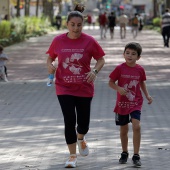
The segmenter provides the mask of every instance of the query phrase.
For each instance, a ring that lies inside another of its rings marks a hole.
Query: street
[[[106,64],[100,72],[95,83],[95,96],[92,103],[91,118],[90,129],[86,137],[90,150],[90,155],[84,158],[78,155],[78,163],[77,170],[131,170],[135,169],[150,170],[169,170],[170,162],[169,163],[170,153],[170,104],[169,100],[170,92],[170,48],[164,48],[162,36],[157,32],[150,30],[143,30],[138,35],[136,39],[133,38],[130,28],[127,31],[126,39],[120,39],[119,27],[116,27],[113,39],[111,41],[108,30],[106,39],[100,39],[100,30],[91,28],[85,27],[84,32],[91,35],[97,40],[104,50],[106,54],[105,58]],[[5,48],[5,52],[8,54],[9,58],[7,65],[9,82],[0,82],[0,170],[64,170],[64,164],[68,157],[68,150],[65,141],[64,134],[63,117],[61,111],[55,92],[54,86],[50,87],[46,87],[47,75],[46,60],[47,56],[45,53],[55,35],[65,32],[67,30],[62,30],[40,37],[31,38],[27,41],[10,46]],[[108,83],[110,72],[119,64],[124,62],[123,53],[124,47],[127,43],[132,41],[139,42],[143,48],[143,52],[138,63],[144,67],[146,71],[148,89],[154,100],[152,104],[148,105],[145,99],[142,111],[141,122],[142,134],[140,155],[141,155],[142,168],[134,168],[131,161],[133,153],[132,136],[132,129],[130,124],[129,133],[129,158],[128,163],[122,165],[118,163],[121,152],[121,148],[119,136],[119,128],[115,125],[113,109],[116,101],[116,92],[109,88]]]

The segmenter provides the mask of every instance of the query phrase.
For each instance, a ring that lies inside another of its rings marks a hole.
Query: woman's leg
[[[76,121],[75,104],[75,98],[74,96],[66,95],[59,95],[57,96],[61,107],[64,118],[65,128],[65,136],[66,142],[68,146],[71,155],[72,154],[76,154],[76,144],[77,140],[76,129],[75,130],[76,125]]]
[[[91,105],[92,97],[77,97],[76,99],[76,103],[77,119],[77,125],[78,139],[80,139],[80,140],[84,138],[84,135],[88,132],[89,128],[90,118],[90,113]]]

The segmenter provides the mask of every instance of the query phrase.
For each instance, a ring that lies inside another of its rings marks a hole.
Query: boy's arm
[[[145,81],[144,81],[140,83],[140,86],[145,96],[148,101],[148,104],[151,104],[153,100],[148,91],[146,85]]]
[[[109,86],[113,89],[117,91],[120,95],[126,95],[127,93],[127,91],[123,88],[119,86],[115,83],[115,80],[114,82],[111,78],[109,81]]]

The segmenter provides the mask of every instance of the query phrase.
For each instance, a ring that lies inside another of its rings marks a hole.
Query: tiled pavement
[[[115,37],[111,41],[107,32],[107,40],[100,40],[99,30],[85,29],[85,32],[94,36],[102,46],[106,54],[106,64],[99,74],[96,83],[95,81],[96,93],[92,105],[90,130],[86,137],[90,147],[90,155],[87,157],[78,156],[78,165],[77,170],[131,170],[135,169],[150,170],[170,170],[170,104],[169,100],[170,92],[170,49],[163,47],[162,38],[159,34],[153,31],[142,31],[135,40],[132,37],[130,30],[128,30],[126,39],[120,39],[119,32],[119,27],[115,31]],[[68,153],[63,134],[63,117],[55,93],[54,87],[47,87],[46,84],[47,73],[45,64],[46,58],[45,52],[56,33],[57,35],[63,31],[50,34],[42,37],[32,38],[28,41],[5,48],[5,52],[9,55],[10,61],[7,63],[10,82],[6,83],[0,82],[0,170],[64,170],[63,166],[68,156]],[[117,164],[121,151],[119,136],[119,129],[115,126],[114,119],[113,109],[116,97],[116,93],[108,87],[108,75],[114,68],[118,64],[124,61],[122,55],[125,44],[131,41],[136,41],[142,44],[143,49],[142,58],[138,61],[146,70],[148,80],[147,81],[148,88],[154,99],[153,105],[148,105],[145,99],[142,111],[142,118],[141,122],[142,126],[141,156],[142,164],[142,168],[133,168],[131,161],[131,157],[133,152],[131,127],[129,134],[129,148],[130,158],[127,164],[123,165]]]

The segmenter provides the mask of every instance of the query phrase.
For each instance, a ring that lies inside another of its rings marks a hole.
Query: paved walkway
[[[32,38],[28,41],[5,48],[6,53],[9,55],[8,70],[10,82],[6,83],[0,82],[0,170],[64,170],[63,166],[68,156],[68,153],[63,134],[63,119],[59,104],[55,95],[54,87],[46,87],[47,72],[46,69],[46,57],[45,52],[48,48],[50,43],[55,35],[63,31],[46,35],[42,37]],[[131,41],[136,41],[141,43],[143,50],[142,57],[138,62],[146,68],[148,88],[154,99],[153,105],[148,105],[145,99],[142,111],[142,132],[141,153],[142,167],[139,169],[146,170],[170,170],[170,113],[169,115],[170,105],[169,99],[170,93],[170,48],[163,48],[163,41],[161,35],[153,31],[142,31],[135,40],[132,37],[130,30],[128,30],[126,39],[120,39],[118,27],[115,31],[115,35],[113,41],[109,37],[109,33],[107,33],[107,39],[103,40],[100,39],[99,30],[85,29],[85,32],[94,36],[101,45],[106,53],[106,63],[103,69],[99,74],[95,83],[96,89],[96,94],[93,101],[90,129],[87,138],[90,148],[90,156],[83,158],[78,155],[78,165],[77,170],[129,170],[138,169],[132,166],[131,159],[133,153],[132,138],[132,133],[130,128],[129,148],[130,158],[127,164],[123,165],[118,164],[118,160],[121,152],[118,127],[115,127],[113,109],[116,97],[116,93],[108,87],[108,76],[118,63],[124,62],[122,55],[125,44]]]

